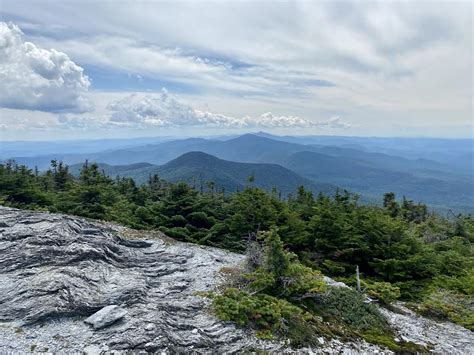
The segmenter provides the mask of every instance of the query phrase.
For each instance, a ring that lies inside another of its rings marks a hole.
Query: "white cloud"
[[[201,90],[211,91],[216,90],[232,93],[262,94],[274,89],[280,80],[276,78],[266,77],[262,72],[249,69],[236,70],[231,64],[222,61],[189,54],[178,47],[167,48],[159,45],[115,35],[107,36],[94,34],[86,38],[70,38],[59,41],[53,41],[42,38],[37,39],[49,46],[56,45],[82,63],[88,65],[144,78],[167,81],[190,87],[197,87]]]
[[[41,131],[46,130],[57,125],[57,120],[53,117],[29,117],[25,115],[17,115],[15,114],[7,115],[3,112],[1,112],[2,118],[0,125],[0,131],[20,131],[37,130]]]
[[[46,6],[18,0],[5,5],[5,12],[22,17],[26,26],[35,28],[34,23],[42,22],[42,30],[35,30],[36,40],[64,50],[82,63],[134,74],[196,88],[204,94],[229,93],[247,97],[251,95],[287,102],[296,96],[309,100],[315,99],[314,110],[324,105],[347,111],[362,106],[371,109],[430,109],[423,118],[429,120],[440,101],[430,99],[443,94],[443,107],[458,108],[461,94],[463,107],[471,101],[464,92],[472,93],[472,3],[466,2],[437,1],[435,6],[430,2],[340,2],[312,1],[279,2],[270,7],[267,2],[247,3],[153,3],[139,4],[130,2],[114,3],[56,3]],[[51,36],[58,27],[71,31],[67,36]],[[449,91],[442,85],[425,85],[427,79],[450,84]],[[452,55],[440,61],[435,54],[444,50]],[[334,87],[322,87],[312,84],[319,80],[332,83]],[[460,120],[470,120],[469,111]]]
[[[247,116],[240,118],[233,117],[218,113],[198,110],[187,104],[180,101],[177,97],[170,95],[166,89],[163,89],[161,94],[153,95],[145,95],[136,93],[110,103],[107,108],[113,112],[109,121],[115,124],[119,124],[128,125],[132,127],[194,127],[243,128],[257,128],[324,127],[328,127],[338,129],[345,129],[351,126],[347,123],[343,122],[338,116],[327,121],[316,122],[303,118],[295,116],[278,116],[269,112],[256,116]]]
[[[263,114],[255,121],[259,126],[272,128],[275,127],[310,127],[315,125],[315,123],[305,119],[299,117],[293,116],[278,116],[274,115],[270,112],[268,112]],[[250,118],[247,119],[251,122],[253,121]]]
[[[16,0],[3,3],[2,14],[4,19],[21,20],[20,27],[26,32],[28,40],[45,48],[55,48],[64,52],[85,68],[93,67],[94,85],[112,94],[128,91],[152,91],[163,86],[171,87],[191,104],[190,113],[184,114],[196,128],[205,123],[210,126],[248,127],[259,122],[287,135],[297,131],[289,128],[299,126],[306,134],[318,134],[321,127],[336,135],[345,123],[337,120],[314,123],[320,117],[344,116],[352,123],[351,134],[368,135],[398,135],[410,132],[413,125],[430,127],[450,125],[456,128],[472,124],[472,42],[472,1],[320,1],[242,2],[83,2],[49,2]],[[120,122],[123,126],[168,127],[170,119],[145,122],[140,116],[147,116],[133,111],[129,115],[134,123]],[[138,85],[116,79],[127,74],[144,77]],[[261,116],[261,112],[274,112],[271,117]],[[116,117],[109,122],[119,124],[120,118]],[[95,91],[91,97],[105,93]],[[439,130],[438,135],[444,135],[445,130]]]
[[[84,112],[91,109],[91,105],[85,95],[90,85],[88,77],[83,73],[83,69],[77,65],[65,54],[54,49],[48,50],[38,47],[33,43],[24,41],[23,34],[16,25],[0,22],[0,107],[19,109],[26,109],[53,112]]]
[[[331,128],[340,129],[348,129],[352,127],[352,125],[346,122],[342,121],[342,119],[338,116],[337,116],[328,120],[326,125]]]
[[[186,105],[169,95],[167,91],[163,89],[160,95],[148,95],[144,96],[139,94],[133,94],[124,98],[111,102],[107,108],[112,111],[111,120],[113,122],[142,126],[169,126],[194,125],[199,124],[199,119],[196,113],[191,107]]]

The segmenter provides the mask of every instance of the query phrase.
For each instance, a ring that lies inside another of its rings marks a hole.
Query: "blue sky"
[[[2,0],[0,12],[0,132],[2,140],[177,135],[187,136],[263,130],[278,134],[320,134],[329,135],[473,137],[472,1],[293,1],[289,2],[185,1],[163,2],[119,1],[44,1]]]

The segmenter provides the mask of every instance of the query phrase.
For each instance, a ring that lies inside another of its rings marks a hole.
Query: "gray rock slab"
[[[91,325],[95,329],[101,329],[111,325],[116,322],[124,318],[127,313],[126,309],[123,309],[116,305],[110,305],[103,308],[84,320],[85,323]]]
[[[208,299],[199,296],[198,291],[215,290],[223,279],[220,269],[224,267],[237,267],[244,256],[214,248],[176,242],[152,232],[142,232],[141,239],[133,239],[137,232],[117,225],[57,214],[19,210],[0,206],[0,353],[29,353],[34,347],[35,351],[66,354],[112,352],[132,350],[165,353],[228,353],[255,352],[313,354],[332,353],[354,354],[391,353],[366,342],[349,342],[322,339],[320,348],[291,350],[282,342],[259,340],[252,331],[236,327],[233,323],[220,321],[212,314]],[[463,354],[474,353],[472,332],[449,323],[440,324],[411,313],[402,316],[384,309],[387,319],[398,330],[399,336],[420,343],[432,343],[439,353]],[[100,319],[91,326],[83,321],[87,318]],[[108,324],[98,330],[93,328],[94,324]],[[115,321],[124,316],[123,311],[127,312],[124,321]]]

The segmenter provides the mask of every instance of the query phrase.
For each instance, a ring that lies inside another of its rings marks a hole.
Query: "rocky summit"
[[[244,256],[218,249],[177,242],[158,232],[134,231],[111,223],[96,222],[64,215],[25,211],[0,207],[0,353],[36,352],[85,353],[98,353],[119,350],[135,350],[171,353],[225,353],[261,350],[272,352],[294,352],[283,342],[271,342],[257,339],[252,331],[235,327],[233,323],[220,321],[212,314],[207,299],[199,295],[201,291],[214,290],[222,281],[221,268],[235,266],[243,261]],[[383,310],[389,322],[399,333],[400,338],[422,344],[429,344],[435,353],[474,353],[473,333],[450,323],[439,323],[417,316],[405,309],[400,313]],[[353,343],[320,338],[321,348],[298,350],[307,353],[389,353],[389,351],[363,342]]]

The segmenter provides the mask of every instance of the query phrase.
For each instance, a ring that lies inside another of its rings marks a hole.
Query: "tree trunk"
[[[357,291],[360,292],[361,292],[360,277],[359,270],[359,266],[357,265],[356,269],[356,273],[357,287]]]

